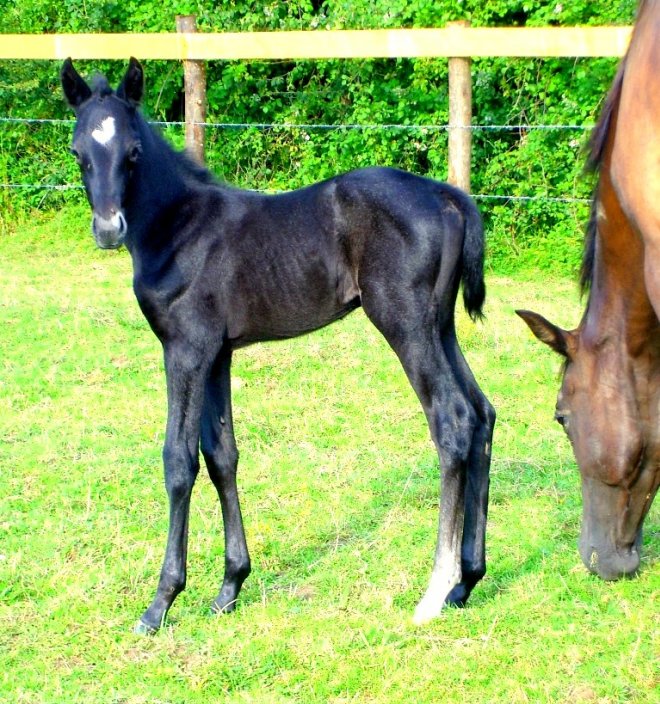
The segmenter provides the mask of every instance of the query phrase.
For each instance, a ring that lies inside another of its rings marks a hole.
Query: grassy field
[[[567,441],[552,419],[559,361],[534,341],[512,310],[531,306],[566,327],[578,322],[580,305],[573,281],[543,276],[489,277],[488,320],[476,327],[460,312],[460,338],[472,368],[499,412],[493,456],[487,575],[464,610],[451,609],[430,626],[413,627],[410,616],[429,578],[436,532],[438,475],[435,454],[418,404],[393,354],[360,312],[324,331],[295,341],[249,348],[236,354],[233,384],[243,510],[254,569],[234,615],[213,618],[208,611],[222,575],[223,553],[220,507],[207,477],[200,474],[191,514],[188,589],[177,599],[167,626],[154,637],[137,637],[130,631],[155,589],[165,542],[166,504],[160,456],[165,412],[161,351],[132,298],[129,256],[95,250],[87,233],[87,211],[67,211],[50,222],[28,225],[0,240],[0,701],[14,704],[126,704],[412,702],[659,702],[660,505],[657,501],[647,521],[642,569],[638,578],[617,583],[600,582],[581,566],[576,548],[581,509],[578,476]]]

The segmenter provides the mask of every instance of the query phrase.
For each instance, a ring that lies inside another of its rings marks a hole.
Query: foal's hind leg
[[[408,375],[420,398],[428,419],[431,434],[439,454],[441,477],[440,511],[437,540],[432,573],[428,588],[416,609],[413,621],[418,624],[424,623],[439,615],[454,588],[462,582],[462,570],[461,547],[463,538],[467,465],[473,443],[477,420],[473,407],[463,392],[451,365],[445,356],[439,341],[434,341],[435,352],[426,359],[415,373]]]
[[[234,610],[238,594],[244,581],[250,573],[250,560],[243,526],[236,481],[238,455],[233,428],[230,381],[231,350],[221,350],[207,383],[201,427],[201,449],[211,478],[218,492],[222,510],[225,542],[225,571],[222,587],[212,606],[214,612],[228,612]]]
[[[489,475],[493,432],[496,414],[494,409],[479,387],[460,349],[453,326],[443,338],[443,347],[476,413],[476,423],[467,464],[467,478],[465,494],[465,513],[461,553],[462,578],[446,599],[447,603],[461,607],[465,604],[473,588],[486,573],[485,538],[488,507]]]
[[[429,586],[415,612],[414,622],[421,623],[439,615],[447,598],[457,584],[461,583],[461,544],[464,518],[466,470],[477,422],[476,414],[441,343],[440,324],[428,307],[417,302],[408,310],[392,310],[390,300],[397,301],[395,296],[386,300],[363,289],[362,301],[365,312],[383,334],[397,354],[425,412],[431,433],[439,455],[441,471],[441,497],[438,536],[433,570]],[[433,319],[421,319],[426,314]]]

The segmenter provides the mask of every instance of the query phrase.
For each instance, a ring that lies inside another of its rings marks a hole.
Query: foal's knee
[[[199,469],[199,461],[197,456],[189,451],[186,444],[166,442],[163,452],[163,460],[165,471],[165,480],[168,493],[172,498],[183,498],[190,495]]]
[[[239,456],[238,450],[234,444],[224,447],[217,443],[207,443],[203,440],[201,444],[201,451],[203,456],[211,478],[215,482],[224,478],[236,475]]]

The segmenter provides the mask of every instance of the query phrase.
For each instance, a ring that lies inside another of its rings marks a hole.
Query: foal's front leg
[[[176,596],[185,588],[189,509],[192,490],[199,468],[199,453],[200,421],[204,395],[204,387],[210,364],[193,352],[190,346],[165,346],[165,368],[167,380],[168,416],[163,456],[166,488],[169,500],[169,528],[165,555],[155,598],[135,627],[136,633],[152,633],[160,628]]]
[[[465,514],[465,501],[468,460],[473,442],[477,418],[469,399],[462,391],[451,362],[445,355],[443,350],[437,345],[435,357],[429,357],[421,367],[421,377],[426,376],[428,388],[432,389],[430,402],[423,403],[429,422],[431,433],[439,455],[441,474],[441,491],[439,525],[433,570],[428,588],[416,609],[413,620],[417,624],[422,624],[438,616],[449,596],[463,578],[461,549]]]

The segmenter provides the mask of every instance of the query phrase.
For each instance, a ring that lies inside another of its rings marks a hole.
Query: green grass
[[[489,277],[488,319],[476,327],[460,312],[459,335],[472,368],[499,412],[494,447],[488,546],[489,571],[465,610],[449,610],[427,627],[413,627],[410,616],[429,578],[436,532],[438,483],[436,459],[419,406],[393,354],[359,311],[335,326],[292,342],[251,347],[236,354],[233,383],[243,509],[254,568],[235,614],[212,618],[208,608],[221,580],[223,553],[220,506],[207,478],[200,474],[191,512],[188,589],[177,599],[167,626],[153,638],[136,637],[130,630],[155,590],[166,538],[166,504],[160,456],[165,412],[161,351],[132,298],[129,256],[95,250],[87,233],[88,212],[68,209],[51,221],[34,223],[0,239],[0,701],[14,704],[69,703],[157,704],[229,702],[657,702],[659,680],[657,611],[660,592],[660,516],[657,501],[647,521],[642,570],[637,579],[605,584],[582,568],[575,546],[580,522],[579,480],[568,444],[552,419],[559,361],[532,339],[512,310],[530,306],[566,327],[578,323],[580,306],[574,282],[546,276]]]

